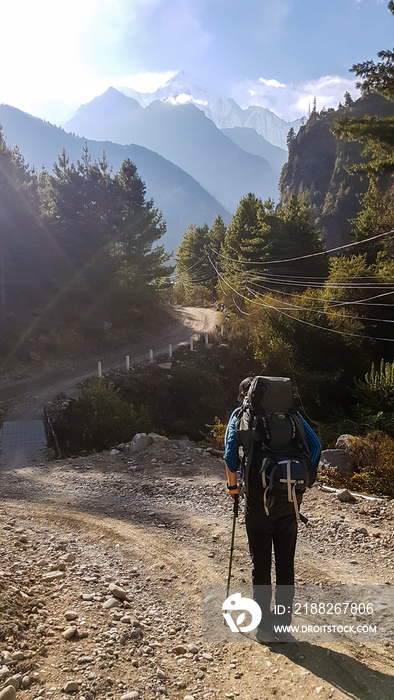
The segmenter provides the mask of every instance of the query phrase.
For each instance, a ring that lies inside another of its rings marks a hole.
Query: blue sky
[[[241,105],[260,104],[271,109],[283,118],[292,119],[305,114],[311,101],[316,95],[318,108],[336,106],[346,90],[354,93],[355,78],[348,70],[356,62],[376,58],[377,51],[393,47],[394,18],[387,8],[388,0],[38,0],[7,0],[7,6],[2,9],[2,40],[0,44],[0,100],[57,123],[64,105],[74,108],[98,95],[110,86],[125,85],[150,92],[177,71],[183,70],[217,92],[234,97]]]

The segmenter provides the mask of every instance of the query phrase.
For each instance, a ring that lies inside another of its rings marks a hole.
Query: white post
[[[224,326],[225,325],[221,324],[221,333],[222,337],[224,333]]]
[[[130,368],[130,356],[128,355],[126,355],[126,370],[128,371]]]
[[[205,334],[205,344],[208,345],[209,341],[209,337],[207,331]]]
[[[191,336],[190,339],[190,350],[193,351],[193,336]]]
[[[150,349],[149,352],[149,361],[152,362],[153,362],[153,349]]]
[[[102,365],[101,361],[98,361],[97,366],[97,375],[100,379],[102,376]]]
[[[172,344],[169,344],[169,357],[172,358],[173,348],[172,349]]]

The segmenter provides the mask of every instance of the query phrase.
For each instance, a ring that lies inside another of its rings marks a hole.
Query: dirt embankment
[[[244,700],[346,698],[387,700],[394,697],[392,643],[292,643],[264,646],[246,640],[226,644],[203,641],[201,633],[201,591],[204,584],[226,585],[233,509],[224,484],[223,462],[189,441],[164,441],[132,455],[120,451],[47,463],[42,460],[12,471],[4,465],[0,472],[0,526],[3,544],[0,557],[0,691],[11,683],[17,686],[16,699],[62,698],[67,691],[81,699],[132,698],[169,700],[228,698]],[[367,501],[360,498],[353,504],[341,504],[335,497],[315,487],[305,496],[303,510],[314,527],[300,526],[296,566],[298,583],[393,584],[393,503],[385,500]],[[233,569],[235,585],[250,581],[250,563],[241,510],[237,527]]]

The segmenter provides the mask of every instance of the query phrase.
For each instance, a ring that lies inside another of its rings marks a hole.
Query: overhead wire
[[[261,306],[266,306],[294,320],[309,326],[322,330],[335,333],[346,336],[363,338],[365,340],[377,340],[381,341],[394,342],[394,338],[389,338],[372,336],[368,336],[364,334],[353,333],[346,331],[342,331],[323,326],[318,325],[299,318],[287,313],[282,309],[273,306],[268,304],[260,304],[256,302],[251,301],[251,302]]]
[[[285,304],[290,308],[288,310],[294,309],[295,310],[301,310],[305,312],[310,312],[320,314],[328,315],[332,315],[331,311],[327,311],[323,309],[319,309],[293,304],[284,300],[280,300],[280,303]],[[341,318],[351,318],[355,320],[364,321],[374,322],[389,323],[394,323],[394,319],[381,319],[377,318],[365,317],[353,316],[349,314],[341,314]],[[250,292],[254,296],[259,299],[263,298],[247,286],[246,290]],[[279,301],[276,299],[265,294],[263,299],[267,298],[273,301]]]
[[[349,305],[357,303],[367,306],[371,305],[376,306],[391,306],[391,304],[364,304],[363,302],[389,295],[394,294],[394,290],[385,293],[368,297],[364,299],[345,301],[338,301],[338,299],[329,299],[325,298],[324,301],[333,305]],[[307,296],[306,294],[297,294],[290,292],[286,292],[282,290],[280,293],[282,296],[295,297],[304,299],[309,300],[316,301],[316,297]],[[271,292],[276,291],[265,285],[258,285],[252,281],[250,284],[259,288],[264,289]]]
[[[337,301],[339,299],[325,299],[324,301],[333,305],[334,306],[353,305],[378,306],[387,307],[393,305],[389,303],[367,303],[373,300],[394,294],[394,290],[390,290],[386,292],[362,298],[363,299]],[[250,285],[272,292],[273,291],[270,287],[260,284],[255,283],[252,278],[244,273],[238,271],[233,275],[232,273],[232,281],[238,282],[240,285],[244,285],[247,280]],[[281,294],[285,296],[292,297],[296,296],[296,297],[314,301],[316,301],[316,297],[305,296],[305,294],[301,295],[298,295],[292,292],[286,292],[282,290]],[[215,265],[215,269],[217,272],[217,268]]]
[[[203,264],[207,258],[216,275],[218,283],[224,295],[228,295],[224,287],[231,290],[233,303],[239,312],[248,316],[253,315],[245,310],[236,302],[235,295],[242,300],[250,304],[274,310],[294,320],[309,326],[346,336],[375,340],[394,342],[391,338],[368,336],[364,334],[340,330],[315,324],[288,313],[292,311],[296,313],[301,310],[306,312],[332,315],[332,311],[298,306],[294,302],[294,298],[300,298],[317,301],[315,297],[306,297],[295,293],[280,291],[281,295],[291,298],[291,303],[282,299],[280,303],[287,305],[286,311],[282,308],[268,303],[267,298],[275,302],[275,298],[265,294],[263,298],[256,290],[250,288],[264,289],[272,293],[276,290],[266,286],[260,282],[273,285],[292,285],[314,288],[360,290],[375,289],[373,290],[387,289],[389,282],[375,283],[370,281],[362,282],[360,280],[371,280],[367,276],[355,277],[353,282],[337,280],[337,283],[331,283],[324,278],[281,275],[275,275],[267,272],[259,273],[254,270],[242,270],[239,263],[251,265],[248,261],[236,260],[210,249],[211,255],[207,252],[205,256],[197,261],[186,270],[181,272],[178,278],[189,288],[196,284],[212,279],[212,275]],[[347,249],[351,247],[382,238],[394,233],[394,231],[388,231],[362,241],[358,241],[328,250],[292,258],[273,261],[254,261],[253,265],[287,263]],[[369,303],[373,300],[394,294],[394,289],[361,299],[352,300],[324,299],[324,303],[331,304],[333,309],[350,305],[381,306],[394,306],[388,303]],[[230,270],[231,281],[224,276],[212,259],[216,255],[228,261],[227,265]],[[349,318],[359,321],[394,323],[388,319],[379,319],[355,316],[341,313],[341,318]],[[243,295],[234,285],[241,286],[244,290]],[[252,295],[254,299],[246,296],[246,292]]]
[[[256,275],[251,272],[247,273],[238,270],[234,273],[230,271],[230,275],[241,284],[245,284],[245,281],[256,286],[269,291],[276,291],[270,287],[255,281],[256,279],[270,283],[272,281],[260,275]],[[327,283],[318,287],[318,288],[333,289],[341,289],[345,288],[350,290],[387,289],[388,284],[382,283],[373,283],[366,285],[362,285],[350,283],[346,284],[345,283],[336,285]],[[393,289],[388,291],[383,295],[375,295],[367,298],[364,300],[371,300],[374,298],[378,298],[381,296],[394,294],[394,284]],[[296,295],[294,292],[286,292],[282,290],[281,293],[290,296]],[[328,302],[339,303],[337,299],[327,299],[324,301]],[[302,297],[312,299],[312,297],[306,297],[303,293]],[[283,279],[283,283],[286,287],[287,282]],[[356,303],[354,300],[350,302],[342,302],[345,303]],[[359,304],[363,300],[356,300]],[[313,288],[309,284],[308,288]],[[279,282],[274,283],[279,285]],[[308,286],[303,284],[302,286]]]
[[[292,262],[317,257],[323,255],[325,255],[359,245],[365,244],[389,235],[394,233],[394,229],[389,231],[381,233],[363,240],[354,242],[322,251],[291,258],[266,261],[253,261],[253,265],[260,264],[268,265]],[[217,251],[210,250],[223,258],[233,262],[249,264],[251,262],[232,259]]]
[[[293,316],[282,309],[266,303],[261,303],[252,300],[234,288],[223,276],[219,271],[210,258],[209,258],[215,270],[222,280],[236,295],[250,303],[277,311],[278,312],[293,320],[304,324],[308,326],[345,336],[361,338],[365,340],[377,340],[389,342],[394,342],[394,338],[376,337],[358,333],[353,333],[346,331],[342,331],[312,323],[299,318],[297,316]],[[237,307],[242,314],[249,315],[244,311],[238,307]]]

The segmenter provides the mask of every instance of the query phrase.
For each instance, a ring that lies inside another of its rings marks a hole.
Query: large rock
[[[338,437],[334,448],[341,449],[345,450],[351,453],[353,450],[354,444],[360,439],[350,434],[343,434]]]
[[[335,468],[338,473],[346,476],[354,474],[355,461],[350,452],[348,452],[344,449],[328,449],[322,451],[320,461],[320,466],[331,467]]]
[[[164,444],[169,442],[169,439],[165,436],[154,433],[149,433],[148,436],[150,443]]]
[[[129,446],[129,452],[140,452],[144,450],[148,447],[153,444],[162,444],[170,442],[167,437],[154,433],[149,433],[148,435],[145,433],[137,433],[133,438]]]
[[[114,597],[121,600],[125,600],[127,597],[127,592],[116,584],[117,583],[110,583],[109,588],[109,590],[113,597]]]
[[[130,452],[138,452],[142,451],[148,447],[150,443],[150,439],[146,433],[137,433],[133,438],[130,444]]]
[[[336,494],[339,501],[346,503],[353,503],[357,500],[353,494],[351,493],[346,489],[342,489]]]

